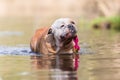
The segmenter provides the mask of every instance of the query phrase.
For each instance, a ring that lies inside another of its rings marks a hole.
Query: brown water
[[[79,69],[76,71],[73,70],[73,63],[72,56],[70,55],[62,55],[56,58],[56,56],[41,56],[29,55],[25,56],[19,55],[1,55],[0,58],[0,80],[120,80],[120,33],[116,33],[113,31],[99,31],[89,30],[84,27],[83,27],[78,30],[79,35],[81,48],[82,53],[83,53],[80,57]],[[0,43],[1,47],[4,46],[11,47],[9,50],[12,50],[12,47],[16,47],[17,46],[24,47],[28,47],[29,49],[29,42],[32,35],[35,29],[34,24],[31,19],[29,20],[30,19],[25,20],[28,22],[24,22],[24,20],[18,20],[14,19],[13,21],[4,19],[0,21]],[[0,54],[5,54],[3,53],[9,49],[7,47],[5,51],[5,48]],[[89,54],[89,49],[91,49],[93,54]],[[18,49],[19,51],[18,47],[14,49]],[[88,54],[83,54],[85,53],[87,53]],[[7,24],[4,23],[8,22],[7,23]],[[0,49],[4,49],[2,48],[0,48]]]

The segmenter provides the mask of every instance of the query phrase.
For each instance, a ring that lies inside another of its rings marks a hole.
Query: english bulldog
[[[79,42],[75,42],[75,40],[77,36],[77,31],[75,23],[72,19],[68,18],[59,18],[61,19],[57,19],[51,26],[52,27],[44,27],[37,30],[36,31],[34,35],[31,40],[30,45],[32,51],[36,53],[47,54],[52,54],[50,53],[54,54],[67,53],[73,53],[74,51],[74,47],[77,46],[78,46],[76,49],[80,49],[79,48],[78,43]]]

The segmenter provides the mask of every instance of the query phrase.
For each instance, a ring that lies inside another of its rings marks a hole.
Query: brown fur
[[[53,34],[48,34],[49,27],[43,27],[45,28],[38,29],[35,33],[31,40],[30,45],[32,51],[38,53],[48,54],[53,53],[53,54],[56,53],[56,49],[55,40],[53,36]],[[66,52],[66,53],[73,49],[73,44],[72,40],[70,41],[68,42],[70,43],[65,44],[61,49],[59,52],[60,53]]]

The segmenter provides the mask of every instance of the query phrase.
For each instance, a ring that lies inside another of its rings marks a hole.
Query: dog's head
[[[75,23],[74,21],[68,18],[59,18],[61,19],[57,19],[52,25],[50,29],[50,32],[48,32],[54,34],[54,36],[57,42],[63,42],[67,40],[71,39],[75,37],[77,32],[76,28]]]

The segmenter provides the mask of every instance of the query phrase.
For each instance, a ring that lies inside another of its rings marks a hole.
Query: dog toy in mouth
[[[78,43],[79,39],[78,41],[78,36],[76,35],[73,40],[75,44],[74,46],[75,52],[79,52],[77,51],[81,49],[80,48]]]
[[[78,52],[80,49],[80,47],[78,43],[79,42],[77,34],[73,40],[75,45],[74,46],[74,62],[75,60],[74,65],[74,70],[76,71],[78,69],[79,63],[79,56]]]

